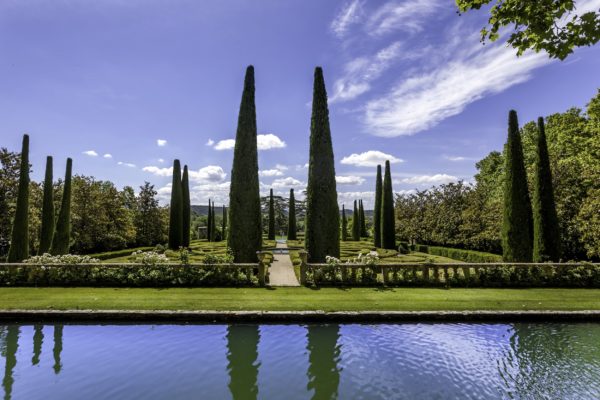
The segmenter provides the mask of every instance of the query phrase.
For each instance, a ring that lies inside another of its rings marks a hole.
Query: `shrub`
[[[100,259],[91,257],[86,255],[83,256],[79,255],[66,254],[64,255],[52,255],[48,253],[43,254],[38,256],[33,256],[23,261],[23,263],[32,264],[88,264],[99,263]]]
[[[160,264],[169,264],[169,259],[166,255],[162,254],[152,251],[145,252],[138,250],[131,254],[135,262],[140,263],[147,266],[154,266]]]
[[[435,255],[449,258],[470,263],[487,263],[502,262],[502,256],[489,253],[475,251],[434,246],[417,245],[417,248],[425,248],[425,250],[417,250],[419,251]]]
[[[399,244],[398,252],[401,254],[408,254],[409,252],[409,243],[404,241],[400,241]]]
[[[130,256],[132,253],[132,251],[149,251],[153,250],[159,253],[164,253],[165,249],[164,245],[158,245],[155,247],[149,247],[149,246],[132,249],[127,249],[117,250],[99,253],[91,254],[90,257],[96,258],[100,260],[105,260],[127,256]]]

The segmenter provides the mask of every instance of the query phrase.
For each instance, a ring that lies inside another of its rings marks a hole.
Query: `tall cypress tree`
[[[212,208],[211,201],[209,198],[208,207],[207,226],[207,239],[210,243],[212,240],[212,231],[213,233],[212,224]]]
[[[290,189],[290,194],[288,212],[288,227],[287,240],[297,240],[296,214],[295,201],[294,193],[294,189]]]
[[[12,228],[11,241],[7,261],[10,263],[20,262],[29,257],[29,185],[30,181],[29,176],[29,135],[25,134],[22,141],[22,147],[20,165],[20,171],[16,206],[15,215]]]
[[[383,182],[381,213],[381,234],[382,248],[387,249],[395,249],[395,220],[393,198],[393,194],[390,164],[388,159],[385,164],[385,172]]]
[[[330,130],[326,88],[321,67],[316,67],[314,75],[314,81],[311,122],[309,166],[307,190],[307,207],[305,223],[305,244],[310,262],[324,262],[327,255],[339,258],[340,252],[339,231],[339,207],[337,201],[334,160],[334,156]]]
[[[273,191],[274,190],[270,189],[269,206],[269,212],[268,233],[268,240],[274,240],[275,238],[275,215],[274,206]]]
[[[257,258],[256,252],[262,248],[262,217],[259,188],[258,169],[256,113],[255,104],[255,92],[254,69],[251,65],[247,67],[238,121],[231,178],[230,193],[228,246],[232,249],[235,262],[256,262]]]
[[[533,262],[540,262],[551,261],[558,262],[560,258],[560,241],[558,221],[554,197],[551,171],[545,132],[544,120],[541,116],[538,120],[538,133],[536,151],[533,202]]]
[[[359,209],[357,205],[357,201],[355,200],[354,199],[353,218],[352,239],[354,241],[359,241],[360,239],[360,214]]]
[[[70,249],[71,229],[71,197],[72,175],[72,159],[67,157],[65,176],[61,206],[57,220],[55,231],[50,249],[50,253],[54,255],[61,255],[68,254]]]
[[[190,246],[191,205],[190,197],[189,184],[188,167],[186,164],[184,167],[182,179],[182,198],[183,202],[182,207],[182,246],[186,248]]]
[[[342,211],[342,220],[341,233],[342,241],[347,241],[347,220],[345,211],[345,207],[343,204]]]
[[[182,186],[180,161],[176,159],[173,164],[172,191],[171,190],[170,209],[169,232],[168,244],[170,249],[174,249],[175,250],[182,246],[183,236],[183,205]]]
[[[517,115],[516,111],[510,110],[509,115],[508,137],[506,146],[505,167],[504,198],[504,209],[502,233],[503,259],[507,262],[532,262],[532,213],[522,147]]]
[[[223,240],[226,240],[227,236],[227,210],[224,204],[222,207],[222,236]]]
[[[361,237],[367,237],[366,222],[364,208],[362,198],[359,203],[360,221],[361,221],[360,228],[360,233]]]
[[[41,255],[48,252],[51,246],[52,240],[54,234],[55,226],[54,192],[53,181],[53,160],[52,156],[47,156],[43,193],[42,217],[41,222],[41,230],[40,243],[38,251],[38,254]]]
[[[211,222],[211,230],[212,228],[211,236],[212,240],[216,242],[217,241],[216,230],[216,217],[214,201],[213,201],[212,205],[211,214],[212,221]]]
[[[382,180],[381,165],[378,165],[377,168],[376,184],[375,191],[375,197],[374,210],[373,221],[374,243],[374,247],[381,248],[381,215],[382,193]]]

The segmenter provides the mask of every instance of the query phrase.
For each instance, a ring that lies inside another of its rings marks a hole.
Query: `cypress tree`
[[[182,207],[182,247],[188,248],[190,245],[191,205],[190,197],[188,169],[187,165],[184,166],[182,181],[182,198],[183,202]]]
[[[359,210],[357,206],[357,202],[358,201],[354,200],[353,217],[352,241],[359,241],[360,239],[360,214]]]
[[[367,237],[366,223],[364,210],[362,198],[359,202],[360,222],[360,233],[361,237]]]
[[[382,244],[381,243],[381,214],[382,192],[382,182],[381,165],[377,165],[377,170],[375,196],[374,210],[373,221],[374,243],[374,247],[380,248]]]
[[[227,211],[225,205],[223,205],[222,208],[222,236],[223,240],[226,240],[227,236],[226,234],[227,222]]]
[[[50,253],[54,255],[61,255],[68,254],[70,249],[71,227],[71,197],[72,175],[72,159],[67,157],[65,176],[61,206],[57,220],[56,227],[51,246]]]
[[[383,182],[381,212],[381,234],[382,248],[387,249],[395,249],[395,220],[393,198],[392,180],[391,178],[390,163],[388,159],[385,164],[385,172]]]
[[[334,160],[334,156],[330,130],[326,88],[321,67],[316,67],[314,75],[314,81],[311,122],[309,166],[307,190],[307,203],[305,237],[305,244],[310,262],[324,262],[327,255],[339,258],[340,252],[339,207],[337,201]]]
[[[213,233],[212,226],[212,210],[211,201],[209,198],[208,207],[207,226],[207,239],[210,243],[212,240],[212,231]]]
[[[11,235],[11,242],[8,254],[7,261],[11,263],[21,262],[25,259],[29,258],[29,185],[30,181],[29,176],[29,135],[25,134],[22,141],[22,145],[19,180],[16,206]]]
[[[53,160],[52,156],[47,156],[43,193],[42,217],[41,222],[41,230],[40,243],[38,251],[38,254],[41,255],[48,252],[51,246],[52,240],[54,234],[55,226],[54,192],[53,181]]]
[[[295,204],[294,189],[290,189],[290,194],[288,212],[288,227],[287,240],[297,240],[296,223],[296,211]]]
[[[216,242],[216,219],[215,206],[213,201],[211,208],[211,219],[212,217],[211,225],[212,233],[211,231],[211,236],[212,240]]]
[[[507,262],[532,262],[532,214],[522,146],[516,110],[510,110],[509,115],[508,141],[506,145],[505,168],[504,197],[504,209],[502,233],[503,259]]]
[[[558,221],[554,197],[551,171],[545,132],[544,120],[541,116],[538,120],[538,133],[536,151],[533,202],[533,262],[540,262],[551,261],[558,262],[560,258],[560,242]]]
[[[169,248],[175,250],[182,246],[183,236],[183,205],[182,186],[180,161],[176,159],[173,165],[172,192],[171,190],[170,208],[169,235],[168,243]]]
[[[345,208],[343,204],[342,211],[342,229],[341,227],[342,232],[341,233],[342,241],[347,241],[347,220],[345,210]]]
[[[270,189],[269,206],[269,213],[268,234],[268,240],[274,240],[275,238],[275,215],[274,206],[273,191],[274,190]]]
[[[240,106],[236,136],[230,190],[228,247],[232,249],[235,262],[256,262],[257,258],[256,252],[262,248],[262,217],[259,188],[257,144],[257,133],[255,99],[254,69],[251,65],[247,67],[242,98]]]

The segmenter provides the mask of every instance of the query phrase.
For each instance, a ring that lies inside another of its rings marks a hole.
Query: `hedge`
[[[132,248],[110,251],[94,254],[89,255],[91,258],[95,258],[100,260],[104,260],[126,256],[130,256],[134,252],[139,250],[142,251],[148,251],[155,250],[155,246],[148,246],[144,247]]]
[[[258,275],[258,264],[218,264],[214,265],[200,264],[183,265],[177,264],[148,265],[138,264],[49,264],[45,265],[35,264],[0,264],[0,286],[57,286],[70,287],[74,286],[85,287],[187,287],[210,286],[259,286]]]
[[[502,256],[490,253],[468,250],[435,246],[431,246],[417,245],[418,251],[430,254],[449,258],[470,263],[493,263],[502,262]]]

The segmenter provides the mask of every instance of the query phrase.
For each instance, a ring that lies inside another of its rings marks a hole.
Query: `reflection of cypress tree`
[[[257,399],[258,391],[257,381],[259,364],[257,363],[258,353],[258,345],[260,337],[259,327],[255,325],[232,325],[228,327],[227,340],[228,351],[227,355],[230,380],[229,386],[233,399]]]
[[[54,349],[53,347],[54,364],[53,368],[56,375],[60,372],[62,366],[61,363],[61,354],[63,346],[62,340],[63,340],[63,325],[55,325],[54,328]]]
[[[20,328],[14,325],[7,328],[6,343],[6,360],[4,377],[2,383],[5,392],[4,399],[11,399],[12,390],[12,386],[14,382],[13,375],[13,370],[17,363],[16,354],[18,347],[18,343]]]
[[[340,357],[340,348],[337,343],[339,336],[339,325],[309,325],[307,328],[307,349],[309,354],[308,381],[307,389],[314,389],[313,399],[330,399],[337,398],[337,394],[340,376],[340,372],[337,365]]]
[[[43,325],[35,325],[34,327],[33,346],[33,350],[32,365],[36,365],[39,363],[42,347],[44,335],[43,334]]]

